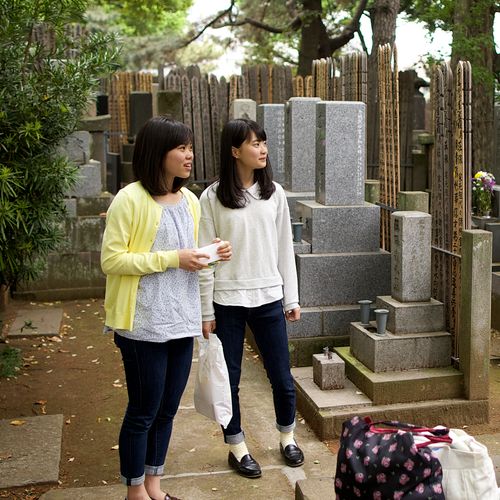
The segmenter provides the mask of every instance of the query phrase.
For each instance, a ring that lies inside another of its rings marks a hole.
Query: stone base
[[[332,352],[335,347],[349,345],[349,336],[325,336],[321,337],[293,338],[288,341],[290,360],[290,365],[299,367],[312,366],[312,356],[317,353],[322,351],[327,345]],[[246,328],[245,338],[247,342],[256,353],[260,354],[251,330]]]
[[[311,243],[313,253],[377,252],[380,247],[380,233],[379,229],[380,217],[380,207],[368,203],[356,206],[325,206],[315,201],[301,200],[296,203],[296,214],[305,224],[303,231],[303,238]]]
[[[346,376],[351,381],[376,404],[391,404],[430,400],[457,398],[464,397],[463,378],[463,373],[451,367],[418,369],[393,372],[375,373],[354,357],[349,347],[338,347],[334,349],[345,362]]]
[[[412,334],[397,336],[388,331],[383,335],[378,335],[373,322],[372,326],[366,328],[357,323],[351,323],[351,339],[350,343],[352,355],[372,371],[377,373],[427,368],[445,367],[451,365],[451,334],[447,332],[432,332]]]
[[[387,325],[387,329],[395,335],[426,332],[435,332],[444,330],[445,326],[444,315],[444,304],[432,298],[429,302],[407,302],[403,303],[389,296],[379,296],[377,299],[377,307],[389,310]]]
[[[296,206],[298,201],[307,200],[315,200],[315,191],[300,192],[296,192],[290,191],[285,189],[285,193],[288,203],[291,218],[295,220],[299,217],[296,210]]]
[[[299,338],[323,336],[348,336],[350,333],[350,323],[360,320],[360,310],[359,305],[340,305],[336,306],[305,307],[301,308],[301,321],[287,324],[288,338]],[[371,314],[370,319],[375,319],[374,310],[376,304],[371,304]]]
[[[312,359],[313,363],[313,379],[315,384],[322,390],[332,390],[343,389],[345,382],[345,362],[336,354],[331,352],[331,358],[329,358],[324,354],[315,354]]]
[[[363,394],[357,387],[351,384],[339,391],[321,391],[312,381],[312,368],[294,368],[292,372],[295,384],[297,397],[297,409],[314,431],[320,440],[333,439],[339,437],[342,429],[342,423],[354,415],[369,416],[375,421],[392,419],[415,424],[429,426],[444,425],[450,427],[461,427],[465,425],[480,424],[488,422],[489,414],[489,405],[488,400],[469,401],[459,396],[448,397],[446,391],[442,394],[442,399],[414,402],[386,403],[376,403]],[[435,384],[436,380],[430,379],[426,382],[430,385]],[[316,391],[321,395],[321,399],[316,398]],[[387,383],[386,390],[391,388],[391,383]],[[399,390],[397,383],[393,391]],[[344,393],[340,400],[339,393]]]
[[[105,286],[88,287],[84,287],[49,289],[43,289],[19,291],[14,292],[14,298],[24,300],[40,302],[50,302],[58,300],[77,300],[93,298],[104,298],[105,294]]]
[[[309,254],[296,255],[296,259],[301,306],[305,307],[350,304],[356,304],[358,300],[365,299],[375,300],[377,296],[390,294],[391,286],[390,274],[391,256],[388,252],[381,250],[376,252]]]

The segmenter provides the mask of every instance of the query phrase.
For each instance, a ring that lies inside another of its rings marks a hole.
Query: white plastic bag
[[[216,334],[210,334],[208,340],[199,336],[199,347],[198,370],[195,382],[194,395],[194,404],[195,408],[198,412],[215,421],[226,428],[232,417],[232,402],[228,371],[225,360],[221,341]]]
[[[460,429],[450,429],[449,434],[453,441],[451,445],[443,446],[436,449],[431,447],[441,463],[443,471],[443,491],[447,500],[496,500],[500,498],[495,476],[495,469],[486,447],[464,431]]]

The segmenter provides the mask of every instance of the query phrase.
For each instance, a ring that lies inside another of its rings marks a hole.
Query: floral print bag
[[[434,429],[396,422],[372,422],[370,418],[355,416],[343,423],[338,454],[335,481],[336,500],[344,500],[360,498],[374,500],[445,500],[442,485],[443,474],[440,462],[427,445],[433,443],[452,443],[446,428]],[[417,444],[413,438],[420,435],[419,441],[424,441]]]

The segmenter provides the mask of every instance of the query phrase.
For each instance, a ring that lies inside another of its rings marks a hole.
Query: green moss
[[[16,375],[20,368],[22,362],[21,353],[20,349],[9,347],[11,346],[7,346],[0,351],[0,378],[8,378]]]

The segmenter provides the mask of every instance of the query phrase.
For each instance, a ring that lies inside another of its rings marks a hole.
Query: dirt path
[[[14,419],[42,414],[64,414],[64,423],[60,473],[60,488],[104,485],[119,482],[118,471],[119,466],[118,453],[115,448],[124,407],[127,399],[120,356],[111,336],[102,333],[103,319],[103,300],[82,300],[50,303],[31,303],[16,301],[10,303],[6,312],[4,330],[12,320],[17,308],[62,307],[64,314],[61,339],[35,338],[9,340],[9,344],[22,350],[24,365],[16,378],[0,380],[0,419]],[[490,391],[490,425],[470,426],[467,430],[472,434],[487,434],[500,432],[500,360],[492,363]],[[25,487],[0,491],[0,498],[34,500],[54,485],[41,485],[34,487]],[[333,441],[329,444],[331,451],[336,452],[338,442]]]

